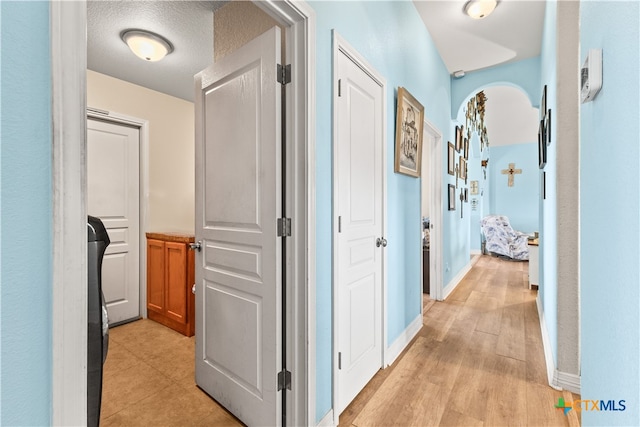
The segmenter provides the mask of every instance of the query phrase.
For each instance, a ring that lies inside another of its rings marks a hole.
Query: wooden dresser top
[[[193,243],[195,240],[194,235],[192,234],[177,232],[147,232],[146,235],[147,239],[151,239],[165,241],[180,243]]]

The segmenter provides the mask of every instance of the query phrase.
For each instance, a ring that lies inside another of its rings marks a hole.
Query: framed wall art
[[[545,129],[546,141],[546,145],[550,145],[551,143],[551,110],[550,108],[547,112],[545,119]]]
[[[395,159],[394,172],[400,173],[420,178],[422,154],[422,136],[424,117],[424,106],[419,102],[403,87],[398,87],[398,93],[396,127],[395,154]]]
[[[469,140],[468,138],[464,138],[464,156],[465,160],[468,160],[469,156]]]
[[[450,142],[448,142],[448,166],[447,170],[449,175],[454,175],[455,173],[455,152],[454,145]]]
[[[448,184],[448,210],[451,211],[455,210],[456,189],[454,185],[452,184]]]
[[[466,163],[467,163],[463,156],[459,156],[459,178],[466,181],[467,175],[467,168]]]
[[[479,193],[479,181],[477,180],[474,180],[470,181],[470,190],[472,195],[478,195]]]
[[[455,148],[456,152],[460,152],[463,147],[463,132],[464,130],[462,125],[460,126],[456,126],[455,131]]]
[[[538,136],[538,144],[539,164],[539,168],[542,169],[545,167],[547,158],[547,152],[546,135],[544,129],[544,120],[540,121]]]

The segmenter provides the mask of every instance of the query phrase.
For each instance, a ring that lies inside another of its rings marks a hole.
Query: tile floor
[[[113,426],[241,426],[241,423],[195,385],[194,376],[194,353],[195,341],[193,337],[188,338],[151,320],[144,319],[110,329],[109,353],[104,368],[102,404],[100,425],[104,427]]]

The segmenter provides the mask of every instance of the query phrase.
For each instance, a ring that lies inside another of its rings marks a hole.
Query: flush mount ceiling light
[[[498,0],[469,0],[464,6],[464,12],[469,16],[474,19],[482,19],[486,17],[491,14],[498,4]]]
[[[145,61],[154,62],[160,60],[173,51],[173,46],[167,39],[157,34],[148,31],[136,29],[129,29],[131,30],[126,30],[121,33],[121,38],[129,47],[134,54]]]

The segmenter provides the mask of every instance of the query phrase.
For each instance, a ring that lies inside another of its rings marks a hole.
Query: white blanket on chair
[[[529,260],[529,255],[527,235],[528,234],[513,230],[506,216],[496,215],[489,215],[481,220],[481,228],[486,240],[486,250],[490,252],[505,256],[517,260]]]

